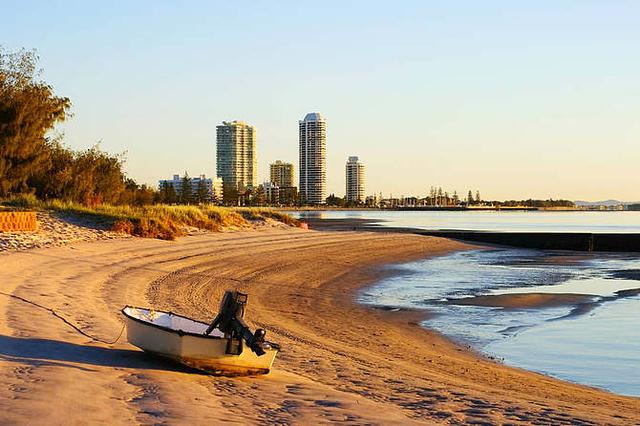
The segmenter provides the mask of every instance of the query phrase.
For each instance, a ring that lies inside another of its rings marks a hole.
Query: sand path
[[[283,345],[271,375],[254,378],[225,378],[194,374],[177,366],[148,357],[123,340],[112,346],[91,341],[43,310],[17,300],[0,296],[0,423],[65,424],[107,423],[112,424],[204,424],[223,420],[244,423],[321,423],[338,420],[354,423],[446,423],[628,424],[640,421],[640,399],[622,397],[486,361],[432,333],[416,326],[417,314],[377,311],[354,305],[352,291],[383,276],[379,263],[403,261],[465,248],[463,244],[437,238],[375,233],[325,233],[290,229],[254,231],[186,237],[174,242],[138,239],[104,241],[0,255],[0,289],[55,309],[88,332],[108,340],[117,336],[122,326],[119,310],[126,304],[168,309],[204,320],[211,319],[225,288],[239,288],[250,293],[248,321],[268,329],[268,338]]]

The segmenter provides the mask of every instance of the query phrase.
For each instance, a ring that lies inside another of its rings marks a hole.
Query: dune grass
[[[100,223],[108,229],[136,236],[172,240],[179,236],[184,234],[184,227],[191,227],[212,231],[221,231],[225,229],[235,229],[252,227],[254,223],[259,221],[274,220],[292,226],[299,226],[299,221],[285,214],[280,213],[268,208],[247,208],[221,207],[209,205],[169,205],[161,204],[145,206],[132,206],[128,205],[118,206],[103,204],[91,207],[86,206],[76,203],[55,200],[44,202],[31,195],[19,195],[3,202],[5,206],[19,210],[46,210],[61,214],[65,214],[87,218]]]

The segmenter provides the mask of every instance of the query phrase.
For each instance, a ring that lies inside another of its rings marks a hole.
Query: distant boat
[[[217,375],[252,375],[269,373],[279,348],[278,345],[264,340],[265,330],[257,329],[255,334],[251,333],[242,319],[246,302],[246,295],[235,292],[226,292],[220,312],[211,325],[169,312],[129,306],[123,307],[122,312],[126,319],[127,338],[130,343],[147,352],[174,360],[193,368]]]

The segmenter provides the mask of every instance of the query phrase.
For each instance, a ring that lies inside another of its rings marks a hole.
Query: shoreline
[[[57,309],[92,333],[106,337],[116,336],[122,325],[118,312],[124,303],[169,310],[206,321],[213,317],[224,289],[235,288],[250,293],[246,320],[253,326],[267,329],[267,338],[283,346],[270,375],[264,377],[232,379],[191,374],[147,356],[122,341],[111,348],[74,334],[50,315],[10,300],[0,300],[0,308],[7,314],[1,319],[0,378],[5,386],[0,401],[12,410],[0,414],[0,422],[23,423],[37,414],[118,424],[234,419],[238,423],[273,422],[345,421],[355,423],[489,423],[622,424],[640,421],[640,399],[625,397],[491,362],[487,358],[454,343],[438,333],[418,326],[425,311],[390,312],[357,303],[357,292],[381,279],[389,266],[475,246],[445,239],[404,234],[360,232],[321,232],[292,229],[270,229],[183,237],[174,242],[131,238],[4,254],[2,289]],[[48,396],[55,391],[59,400],[54,404]],[[84,399],[88,391],[93,395],[91,402]]]
[[[530,212],[534,211],[539,212],[618,212],[637,211],[635,210],[625,210],[605,209],[605,210],[585,208],[555,207],[531,207],[525,206],[503,207],[462,207],[458,206],[440,207],[435,206],[417,207],[398,207],[390,208],[368,207],[349,207],[327,206],[322,207],[312,206],[297,207],[285,206],[272,208],[285,212],[313,212],[336,211],[426,211],[471,212],[475,211],[492,212],[521,212],[526,211]]]

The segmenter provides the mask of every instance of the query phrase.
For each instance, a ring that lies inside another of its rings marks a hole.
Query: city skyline
[[[159,2],[118,3],[118,7],[96,4],[57,5],[46,2],[29,1],[5,5],[6,21],[0,30],[0,39],[5,50],[37,49],[44,77],[57,93],[73,100],[73,118],[60,127],[70,148],[83,149],[98,143],[109,152],[127,152],[126,172],[139,182],[153,184],[177,168],[215,175],[211,162],[216,124],[230,118],[246,121],[259,129],[258,182],[268,179],[268,162],[278,159],[297,164],[297,121],[305,111],[322,111],[330,123],[327,133],[327,194],[344,192],[344,159],[353,152],[366,159],[369,193],[425,194],[431,184],[456,189],[460,194],[479,187],[488,199],[537,198],[565,198],[575,200],[638,200],[640,145],[640,132],[635,111],[640,110],[640,59],[632,53],[640,40],[639,3],[618,1],[602,3],[569,2],[559,5],[545,1],[525,4],[460,2],[456,4],[408,2],[392,7],[374,2],[345,4],[334,2],[302,6],[292,1],[239,7],[231,4],[193,3],[190,8]],[[51,22],[57,23],[55,32],[49,30]],[[395,180],[385,178],[392,169]]]

